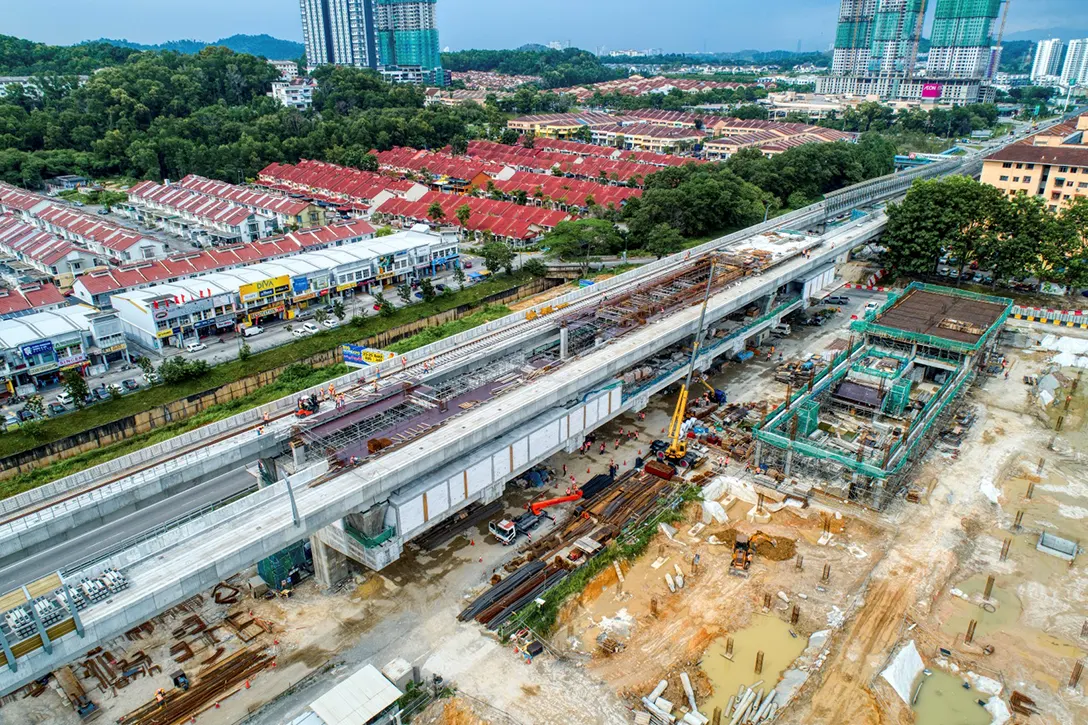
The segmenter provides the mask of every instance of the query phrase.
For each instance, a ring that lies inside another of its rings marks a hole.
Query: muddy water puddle
[[[990,697],[973,689],[964,689],[962,679],[936,668],[929,677],[923,673],[915,684],[916,699],[913,707],[916,725],[989,725],[992,716],[976,701],[981,700],[986,701]]]
[[[957,597],[953,600],[955,605],[954,614],[942,623],[942,629],[949,634],[960,634],[965,633],[971,620],[977,620],[975,636],[979,637],[987,635],[1015,623],[1021,614],[1022,608],[1021,602],[1012,589],[1004,587],[1002,578],[998,578],[988,601],[982,598],[985,588],[987,577],[981,574],[970,577],[955,586],[972,600],[966,601]]]
[[[807,643],[805,637],[791,635],[789,624],[773,616],[755,615],[750,626],[719,638],[708,647],[703,656],[701,667],[713,686],[713,694],[700,707],[702,712],[712,712],[715,707],[725,709],[730,698],[736,696],[741,685],[750,686],[762,679],[764,694],[773,689],[783,673],[803,651]],[[762,672],[756,675],[754,668],[757,656],[761,650],[764,654]],[[727,641],[730,636],[733,640],[732,659],[726,657]]]

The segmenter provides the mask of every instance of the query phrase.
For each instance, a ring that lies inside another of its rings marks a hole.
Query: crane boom
[[[670,422],[669,433],[670,444],[665,452],[666,457],[674,460],[682,458],[687,454],[687,443],[681,434],[681,430],[686,410],[688,397],[694,373],[695,365],[703,337],[703,327],[709,298],[714,278],[717,258],[712,257],[706,286],[703,299],[696,333],[685,381],[681,388],[674,413]]]

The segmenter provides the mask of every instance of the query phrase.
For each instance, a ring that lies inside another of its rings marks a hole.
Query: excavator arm
[[[560,497],[534,502],[530,505],[530,509],[533,515],[539,515],[544,509],[567,502],[580,500],[583,496],[582,490],[578,489],[570,494]]]

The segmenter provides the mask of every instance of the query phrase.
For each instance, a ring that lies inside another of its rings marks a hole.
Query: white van
[[[792,330],[791,326],[785,323],[781,323],[774,326],[771,330],[772,335],[780,337],[790,336]]]
[[[244,337],[252,337],[260,334],[264,332],[264,330],[261,326],[253,325],[243,329],[243,333]]]
[[[61,404],[67,406],[72,404],[73,399],[69,392],[63,391],[56,396],[56,401]]]

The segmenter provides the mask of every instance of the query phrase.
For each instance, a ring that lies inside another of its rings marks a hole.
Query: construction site
[[[1078,723],[1088,718],[1081,677],[1088,635],[1088,608],[1079,542],[1088,532],[1088,490],[1082,462],[1088,401],[1079,377],[1088,364],[1088,337],[1049,335],[1017,319],[1009,299],[916,283],[894,291],[856,284],[878,271],[848,257],[878,237],[885,221],[880,211],[829,221],[822,207],[583,287],[550,292],[512,315],[372,366],[252,413],[246,424],[190,444],[232,461],[226,479],[245,482],[196,513],[46,571],[8,561],[50,533],[74,548],[101,517],[103,529],[130,521],[107,510],[136,487],[126,470],[112,471],[83,512],[83,489],[66,492],[63,507],[37,501],[32,516],[0,520],[1,571],[35,574],[0,599],[3,692],[0,721],[23,723],[117,722],[162,725],[200,722],[297,725],[606,723],[747,725],[751,723]],[[200,460],[191,485],[220,487],[224,469]],[[135,518],[176,500],[167,494],[131,505]],[[182,478],[189,450],[182,448],[170,473]]]

